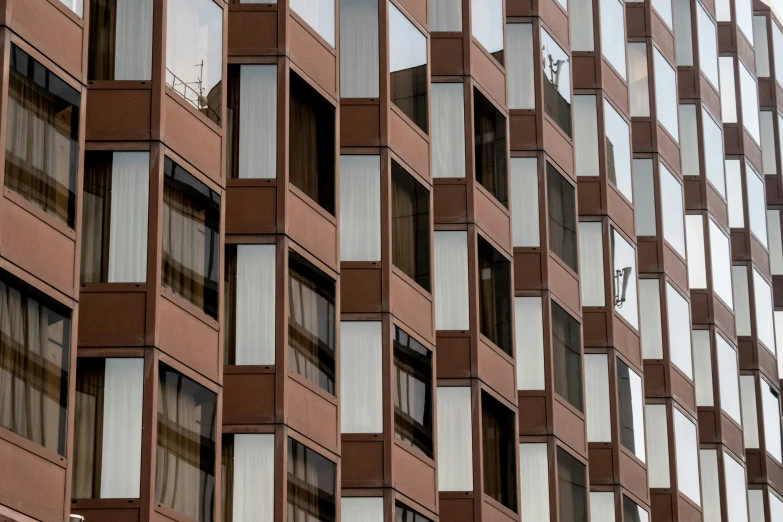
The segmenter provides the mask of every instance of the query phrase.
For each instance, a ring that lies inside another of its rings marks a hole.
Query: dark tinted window
[[[506,119],[499,110],[477,90],[474,88],[474,123],[475,145],[475,170],[476,180],[500,202],[507,207],[508,196],[507,165],[507,158]]]
[[[632,452],[643,461],[645,460],[645,435],[643,431],[644,424],[643,419],[643,396],[641,378],[622,361],[618,357],[617,361],[617,378],[618,412],[620,424],[620,437],[622,445]]]
[[[576,237],[576,211],[575,188],[554,168],[548,162],[546,166],[547,176],[547,195],[549,220],[549,248],[574,271],[578,271]]]
[[[400,166],[392,160],[392,243],[393,264],[426,290],[430,292],[430,211],[429,192]]]
[[[648,522],[649,517],[648,513],[625,495],[623,497],[623,522]]]
[[[498,401],[485,392],[482,392],[482,432],[484,493],[488,495],[513,511],[517,512],[517,491],[516,468],[517,458],[515,448],[518,442],[515,438],[515,414]]]
[[[299,442],[288,438],[288,475],[287,521],[300,522],[334,522],[336,518],[336,465],[332,462]]]
[[[581,342],[580,324],[555,302],[551,301],[553,360],[555,387],[555,391],[580,411],[583,411],[582,382]]]
[[[138,0],[130,2],[119,0],[90,0],[90,5],[89,25],[88,79],[93,80],[151,80],[153,4],[150,0]]]
[[[395,426],[395,433],[398,440],[406,441],[429,457],[433,457],[433,424],[432,355],[429,350],[397,326],[394,344],[394,360],[395,370],[394,374]]]
[[[559,498],[560,522],[587,522],[588,518],[587,511],[586,467],[579,461],[563,449],[558,447],[557,455]]]
[[[478,242],[479,274],[480,332],[509,355],[513,355],[511,316],[511,263],[491,246],[488,242],[479,236]]]

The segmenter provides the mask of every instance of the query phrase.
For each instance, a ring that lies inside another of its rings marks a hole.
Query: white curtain
[[[753,375],[740,375],[741,402],[742,406],[742,422],[744,446],[747,449],[755,449],[759,447],[758,428],[758,416],[756,396],[755,379]]]
[[[727,503],[728,522],[748,522],[748,512],[747,485],[745,468],[732,457],[724,450],[723,455],[724,473]],[[719,506],[719,496],[714,503]]]
[[[459,0],[429,0],[429,11],[430,19],[429,28],[430,32],[453,31],[462,31],[462,2]]]
[[[706,274],[706,261],[704,231],[704,219],[701,214],[685,215],[688,270],[688,280],[690,289],[698,288],[702,289],[707,287]]]
[[[538,158],[511,158],[510,164],[511,184],[511,198],[513,207],[512,218],[513,247],[540,247],[539,188]]]
[[[668,437],[667,407],[663,404],[647,404],[645,408],[646,420],[646,430],[647,450],[650,457],[648,461],[649,488],[670,488],[669,448]]]
[[[736,350],[729,344],[718,334],[716,334],[716,346],[718,358],[719,390],[720,388],[721,407],[725,412],[739,424],[742,425],[739,385],[738,381],[739,371]]]
[[[688,303],[676,289],[667,281],[666,286],[666,296],[668,320],[668,345],[671,362],[677,366],[687,377],[692,378],[693,374],[690,312]]]
[[[776,352],[774,327],[772,289],[769,284],[758,271],[755,267],[753,270],[753,287],[755,310],[757,335],[760,341],[764,344],[765,348],[774,355]]]
[[[275,304],[276,266],[276,245],[237,245],[236,320],[236,365],[275,365],[275,323],[276,308]]]
[[[341,497],[341,522],[384,522],[383,497]]]
[[[433,83],[431,87],[432,121],[431,137],[432,143],[432,165],[433,177],[440,178],[465,178],[465,126],[464,87],[463,83]]]
[[[628,42],[627,47],[628,57],[630,112],[631,116],[646,117],[650,115],[649,78],[649,74],[647,60],[647,46],[646,42]]]
[[[700,468],[703,487],[704,502],[703,517],[703,522],[722,522],[721,515],[721,501],[719,487],[719,475],[717,457],[717,451],[713,449],[700,450]],[[697,482],[698,484],[698,477],[696,477]]]
[[[109,248],[109,265],[108,282],[146,282],[147,260],[149,177],[150,156],[148,152],[114,152],[112,162],[112,179]]]
[[[277,174],[277,65],[242,65],[240,71],[240,96],[238,174],[238,178],[252,178],[275,179]]]
[[[613,492],[590,492],[590,518],[591,522],[615,522],[615,496]]]
[[[772,455],[779,462],[783,462],[783,457],[780,453],[783,451],[781,433],[781,422],[780,401],[778,395],[768,383],[762,379],[761,385],[762,409],[763,414],[766,451]]]
[[[770,504],[770,522],[783,522],[783,502],[770,488],[769,492]]]
[[[751,336],[749,301],[749,286],[747,270],[747,266],[744,265],[732,266],[732,274],[733,292],[735,304],[735,326],[737,336]]]
[[[579,23],[570,23],[571,51],[594,51],[594,33],[593,10],[593,4],[591,0],[572,0],[569,2],[570,12],[569,18],[572,20],[579,20]]]
[[[612,442],[611,428],[612,422],[610,407],[610,401],[608,359],[606,354],[584,354],[584,360],[587,430],[587,441],[592,442]]]
[[[677,467],[678,489],[697,505],[701,505],[700,486],[699,482],[698,445],[696,425],[676,408],[673,409],[676,459]]]
[[[110,358],[105,361],[101,478],[100,498],[140,498],[140,488],[144,363],[143,358]]]
[[[340,5],[340,94],[342,98],[377,98],[379,94],[379,36],[378,25],[379,21],[378,6],[378,0],[341,0]]]
[[[663,359],[662,323],[662,318],[659,279],[639,279],[641,339],[642,353],[644,359]]]
[[[273,522],[274,518],[275,446],[273,434],[235,434],[234,439],[233,520],[223,522]]]
[[[696,105],[692,104],[679,104],[680,130],[681,164],[681,171],[684,176],[697,176],[700,174],[699,147],[699,140],[696,116]],[[687,3],[688,0],[674,0],[679,4],[683,2]],[[681,41],[677,40],[678,47]],[[687,29],[690,31],[690,24]]]
[[[595,95],[573,95],[573,128],[575,163],[576,176],[599,176],[599,149],[597,125],[597,108]]]
[[[728,236],[718,227],[712,219],[709,219],[709,235],[711,270],[711,278],[713,290],[723,301],[727,305],[730,310],[733,310],[733,302],[731,278],[732,265],[731,264],[730,241]]]
[[[473,471],[471,387],[437,387],[437,419],[438,437],[437,444],[439,461],[438,468],[438,483],[440,491],[473,491]]]
[[[713,381],[711,357],[710,330],[693,330],[693,347],[694,369],[694,378],[696,390],[696,402],[697,406],[711,407],[714,406],[714,398]]]
[[[341,424],[341,433],[383,433],[383,413],[382,384],[383,380],[382,359],[382,325],[380,321],[341,321],[340,328]]]
[[[744,215],[744,207],[742,183],[741,162],[737,159],[725,159],[725,172],[727,187],[727,198],[729,228],[744,228],[745,224]]]
[[[517,361],[517,389],[522,390],[545,390],[545,384],[542,297],[515,297],[515,330]]]
[[[469,293],[467,232],[461,231],[435,231],[434,236],[435,283],[436,330],[466,330],[470,329],[469,318]]]
[[[651,158],[633,159],[633,178],[634,212],[637,236],[655,236],[657,232],[656,218],[653,162]]]
[[[546,443],[520,443],[519,448],[520,461],[519,465],[520,473],[521,520],[525,522],[530,521],[550,521],[550,502],[549,479],[548,448]]]
[[[602,224],[599,220],[595,222],[579,222],[578,227],[582,306],[604,306],[606,302],[604,279],[604,244],[602,238]]]
[[[663,232],[665,240],[684,258],[686,257],[686,241],[685,237],[683,187],[677,179],[662,162],[659,162],[659,169],[661,188]]]
[[[766,522],[764,511],[764,497],[763,490],[759,489],[751,489],[748,491],[749,511],[749,522]],[[770,495],[770,507],[772,512],[774,513],[773,505],[775,501],[780,502],[774,495]],[[773,517],[773,521],[783,522],[783,518],[777,519]],[[783,511],[781,511],[779,515],[783,515]]]
[[[767,227],[769,239],[770,265],[772,275],[783,275],[783,238],[781,228],[781,214],[779,209],[767,209]]]
[[[763,173],[773,175],[777,173],[776,162],[776,146],[774,130],[774,112],[769,110],[761,110],[760,115],[761,143],[763,169]],[[758,57],[761,50],[755,55]],[[763,51],[767,51],[766,46]],[[765,18],[759,17],[763,20]]]
[[[114,78],[116,80],[150,80],[152,65],[152,21],[153,15],[152,0],[117,0]]]
[[[340,257],[342,261],[381,261],[381,203],[380,156],[342,155],[340,159]]]
[[[533,42],[533,24],[508,23],[506,27],[507,37],[506,69],[508,80],[508,103],[509,109],[535,109],[536,102],[535,97],[535,86],[533,70],[536,66]]]
[[[291,9],[298,15],[328,43],[333,46],[335,45],[335,6],[333,0],[290,0],[289,4]]]

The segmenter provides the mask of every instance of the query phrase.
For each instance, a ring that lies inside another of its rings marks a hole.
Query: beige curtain
[[[117,4],[117,0],[90,0],[90,48],[88,68],[89,80],[115,80],[115,55]]]
[[[110,223],[110,202],[112,174],[112,152],[88,152],[85,156],[82,233],[81,264],[81,283],[108,282],[109,237]]]
[[[72,499],[79,499],[100,498],[101,440],[102,430],[103,392],[105,383],[104,376],[104,359],[85,358],[80,360],[76,378],[76,390],[75,413]]]

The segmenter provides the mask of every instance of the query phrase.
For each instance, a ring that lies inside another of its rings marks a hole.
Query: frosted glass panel
[[[683,176],[698,176],[700,172],[699,147],[699,138],[697,126],[696,110],[696,106],[692,104],[681,104],[679,108],[680,124],[681,168]],[[678,2],[687,0],[674,0]]]
[[[517,386],[519,390],[545,390],[543,333],[543,313],[541,297],[515,297],[515,329],[517,360]]]
[[[630,130],[629,125],[608,101],[604,98],[604,124],[606,136],[607,174],[609,180],[615,184],[617,188],[630,202],[633,198],[632,193]],[[607,2],[614,2],[617,0],[603,0]]]
[[[653,166],[653,159],[633,159],[633,175],[634,211],[637,236],[656,236],[655,194]]]
[[[723,137],[722,131],[718,124],[712,118],[706,110],[702,108],[703,143],[704,147],[705,167],[707,178],[719,194],[725,198],[726,192],[724,166]]]
[[[671,284],[666,282],[666,293],[668,317],[668,341],[671,361],[689,378],[693,378],[691,338],[690,315],[688,303],[682,296]]]
[[[381,497],[341,497],[341,518],[342,522],[384,522],[384,513],[383,509],[384,499]]]
[[[691,5],[689,0],[673,0],[674,4],[675,19],[674,21],[676,52],[676,61],[678,66],[693,66],[693,40],[691,10]]]
[[[740,60],[739,65],[740,88],[742,104],[743,126],[754,140],[757,144],[761,144],[760,136],[759,115],[759,103],[757,82],[745,65]]]
[[[604,56],[623,80],[626,80],[626,64],[625,47],[626,41],[624,27],[625,27],[624,16],[624,4],[616,0],[600,0],[600,18],[602,51]]]
[[[602,230],[602,222],[598,222],[579,222],[578,228],[579,238],[579,247],[581,282],[582,306],[605,306],[604,269]]]
[[[701,214],[685,215],[687,248],[688,254],[688,274],[689,286],[692,290],[693,288],[702,289],[707,287],[706,272],[705,244],[703,222],[704,218]]]
[[[737,105],[734,70],[734,61],[733,57],[719,57],[720,84],[721,98],[721,115],[723,123],[737,123]]]
[[[735,348],[725,341],[721,335],[716,334],[716,344],[718,364],[719,385],[721,404],[721,408],[740,425],[742,422],[740,404],[740,398],[738,378],[739,374],[737,355]]]
[[[234,451],[233,464],[234,468],[232,505],[233,509],[233,522],[272,522],[274,518],[274,475],[275,462],[274,453],[275,449],[274,434],[234,434]]]
[[[340,14],[340,94],[342,98],[379,98],[379,61],[378,0],[341,0],[339,4]]]
[[[572,51],[594,51],[594,34],[593,5],[591,0],[570,0],[570,19],[580,21],[580,23],[570,23],[571,47]]]
[[[548,521],[550,516],[549,468],[548,461],[547,444],[543,443],[532,444],[523,442],[519,447],[520,460],[519,465],[520,474],[521,520],[526,521]]]
[[[645,117],[650,115],[649,80],[649,73],[647,63],[647,44],[644,42],[628,42],[627,47],[628,59],[629,81],[630,113],[634,117],[638,116]]]
[[[432,117],[431,137],[432,143],[432,170],[434,178],[465,178],[465,122],[464,99],[464,87],[462,83],[433,83],[431,87]]]
[[[764,181],[759,176],[747,160],[746,162],[746,175],[748,202],[748,211],[750,226],[752,232],[762,245],[767,246],[766,206]]]
[[[590,492],[590,518],[591,522],[614,522],[616,518],[615,511],[615,496],[613,492]]]
[[[435,291],[436,329],[441,330],[469,330],[469,311],[468,242],[467,231],[435,231],[434,235],[435,265]]]
[[[723,454],[724,474],[726,489],[726,494],[728,518],[728,522],[748,522],[747,481],[744,467],[737,462],[724,449]]]
[[[727,191],[727,199],[730,228],[744,228],[745,224],[741,165],[741,161],[737,159],[725,159]]]
[[[644,359],[663,359],[662,336],[660,291],[658,279],[639,279],[640,317],[642,353]]]
[[[762,169],[764,174],[777,174],[776,159],[776,144],[774,130],[774,122],[775,112],[768,110],[761,110],[760,115],[761,148],[762,150]]]
[[[512,217],[513,247],[540,247],[539,184],[538,164],[536,158],[511,158],[510,164],[512,201],[513,208]]]
[[[573,102],[575,169],[578,176],[599,176],[599,161],[598,156],[599,152],[597,122],[596,95],[574,95]]]
[[[696,402],[697,406],[701,406],[710,407],[714,405],[713,378],[712,373],[711,351],[710,342],[710,334],[709,330],[692,330],[693,342],[694,376],[696,391]]]
[[[773,311],[772,290],[769,284],[754,267],[753,272],[753,288],[755,308],[757,335],[759,339],[767,349],[774,355],[776,351],[775,341]]]
[[[697,17],[698,47],[701,71],[717,90],[719,90],[719,85],[717,43],[717,32],[715,23],[704,8],[697,1]]]
[[[437,387],[437,417],[438,437],[437,442],[439,462],[438,467],[439,491],[473,491],[473,466],[471,410],[471,387]]]
[[[768,37],[766,17],[762,16],[753,16],[754,49],[756,70],[756,74],[758,78],[770,76],[769,47],[769,39]]]
[[[779,462],[783,462],[782,450],[781,425],[780,398],[778,394],[763,378],[761,381],[761,391],[766,451],[771,455]]]
[[[780,210],[776,209],[767,209],[767,226],[769,242],[771,275],[783,275],[783,241],[781,233],[781,221]]]
[[[611,425],[612,419],[610,409],[608,359],[606,354],[584,354],[587,429],[587,436],[588,442],[611,442]]]
[[[684,224],[684,214],[683,191],[682,186],[675,176],[665,166],[661,161],[660,166],[662,214],[664,238],[684,259],[686,255],[686,246]]]
[[[276,245],[237,245],[236,304],[235,347],[235,365],[275,365],[276,309]]]
[[[149,174],[150,156],[148,152],[113,152],[112,157],[110,218],[108,282],[147,282],[147,253],[149,198]]]
[[[508,80],[508,101],[509,109],[535,109],[535,81],[532,73],[534,69],[533,28],[532,24],[509,24],[505,27],[507,31],[508,47],[506,52],[507,60],[506,68]]]
[[[656,47],[653,47],[653,57],[655,80],[657,119],[668,132],[676,143],[679,139],[678,116],[678,96],[675,70],[667,61]]]
[[[383,411],[382,388],[383,375],[382,348],[382,323],[378,321],[341,321],[340,328],[341,424],[341,433],[383,433]]]
[[[662,404],[647,404],[645,408],[646,422],[647,448],[649,455],[648,464],[649,488],[670,488],[669,450],[668,435],[667,406]]]
[[[704,522],[722,522],[720,513],[721,505],[719,486],[718,457],[717,451],[713,449],[700,450],[701,464],[700,462],[703,487],[704,505],[703,518]]]
[[[335,6],[333,0],[290,0],[290,8],[318,33],[324,40],[332,46],[335,46]]]
[[[237,178],[252,178],[275,179],[277,175],[277,65],[240,65],[239,122],[239,147],[237,169]]]
[[[342,155],[340,161],[340,261],[381,261],[381,201],[380,156]]]
[[[676,459],[677,465],[678,489],[697,505],[701,505],[699,479],[698,448],[697,432],[695,424],[677,409],[673,408]]]
[[[731,263],[729,239],[720,229],[711,218],[709,221],[709,226],[711,258],[711,278],[713,290],[723,301],[727,305],[729,309],[733,309],[733,304],[731,278]]]
[[[755,379],[753,375],[741,375],[740,379],[741,399],[742,403],[743,435],[744,447],[747,449],[755,449],[759,447],[758,428],[758,416],[755,383]]]
[[[461,0],[429,0],[429,28],[430,32],[451,31],[462,31],[462,4]]]
[[[742,265],[732,267],[732,279],[735,304],[735,320],[736,334],[739,336],[751,336],[751,331],[749,301],[749,285],[747,267]]]

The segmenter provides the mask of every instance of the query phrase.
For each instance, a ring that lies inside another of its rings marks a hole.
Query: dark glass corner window
[[[422,515],[405,505],[400,502],[396,502],[395,509],[395,522],[432,522],[431,520]]]
[[[430,265],[430,195],[426,188],[418,182],[400,166],[392,160],[392,248],[393,264],[429,292],[431,288]]]
[[[647,512],[628,497],[623,494],[623,518],[624,522],[648,522],[649,516]]]
[[[88,74],[89,80],[150,80],[152,65],[152,32],[153,4],[152,0],[135,0],[130,2],[119,0],[90,0]]]
[[[217,414],[217,395],[211,391],[166,365],[159,364],[157,436],[156,479],[155,491],[156,502],[174,510],[198,522],[213,522],[215,512],[215,482]]]
[[[395,333],[394,346],[395,386],[394,390],[395,410],[395,438],[409,443],[431,458],[433,454],[433,409],[432,354],[427,348],[397,327]]]
[[[5,186],[43,210],[65,222],[72,229],[75,224],[75,219],[78,160],[80,93],[74,89],[17,46],[12,44],[10,56],[5,173]]]
[[[583,412],[582,377],[581,342],[580,323],[555,302],[551,301],[553,360],[554,371],[555,391],[577,409]]]
[[[579,522],[587,522],[588,518],[587,509],[587,489],[586,466],[562,448],[558,447],[557,454],[557,463],[560,517],[560,521]]]
[[[511,323],[512,319],[511,310],[511,263],[490,245],[486,240],[479,236],[478,241],[479,275],[480,331],[497,346],[509,355],[513,356],[512,334]]]
[[[644,400],[641,377],[620,359],[616,358],[617,370],[618,405],[620,421],[620,437],[622,445],[637,456],[643,463],[646,459],[644,423],[643,417],[644,407]]]
[[[428,102],[427,39],[407,17],[389,1],[389,23],[390,93],[391,101],[423,131],[428,134]]]
[[[298,254],[291,252],[289,256],[289,293],[288,336],[289,370],[303,376],[331,394],[335,394],[335,332],[336,324],[335,301],[335,282]]]
[[[546,166],[547,184],[547,194],[549,222],[549,248],[553,252],[574,271],[578,272],[577,255],[576,228],[576,199],[574,186],[551,165],[547,162]]]
[[[289,172],[290,182],[298,188],[330,214],[335,215],[335,107],[329,103],[312,87],[296,74],[290,73],[289,134]]]
[[[501,203],[506,207],[508,199],[507,158],[506,119],[498,109],[478,91],[474,87],[474,123],[475,145],[475,170],[476,180],[486,189]]]
[[[296,440],[288,438],[287,500],[287,521],[328,522],[333,522],[337,521],[336,506],[336,491],[337,469],[336,464]]]
[[[515,417],[514,413],[486,392],[482,391],[482,436],[484,493],[496,500],[513,511],[517,512],[516,446],[518,441],[515,440]]]
[[[570,74],[570,58],[547,32],[542,27],[541,32],[541,47],[542,55],[544,104],[546,114],[555,121],[558,125],[568,136],[572,135],[571,87]]]
[[[219,259],[220,203],[220,195],[211,189],[169,158],[165,157],[163,240],[163,286],[184,298],[213,318],[218,318],[218,299],[220,270]]]

